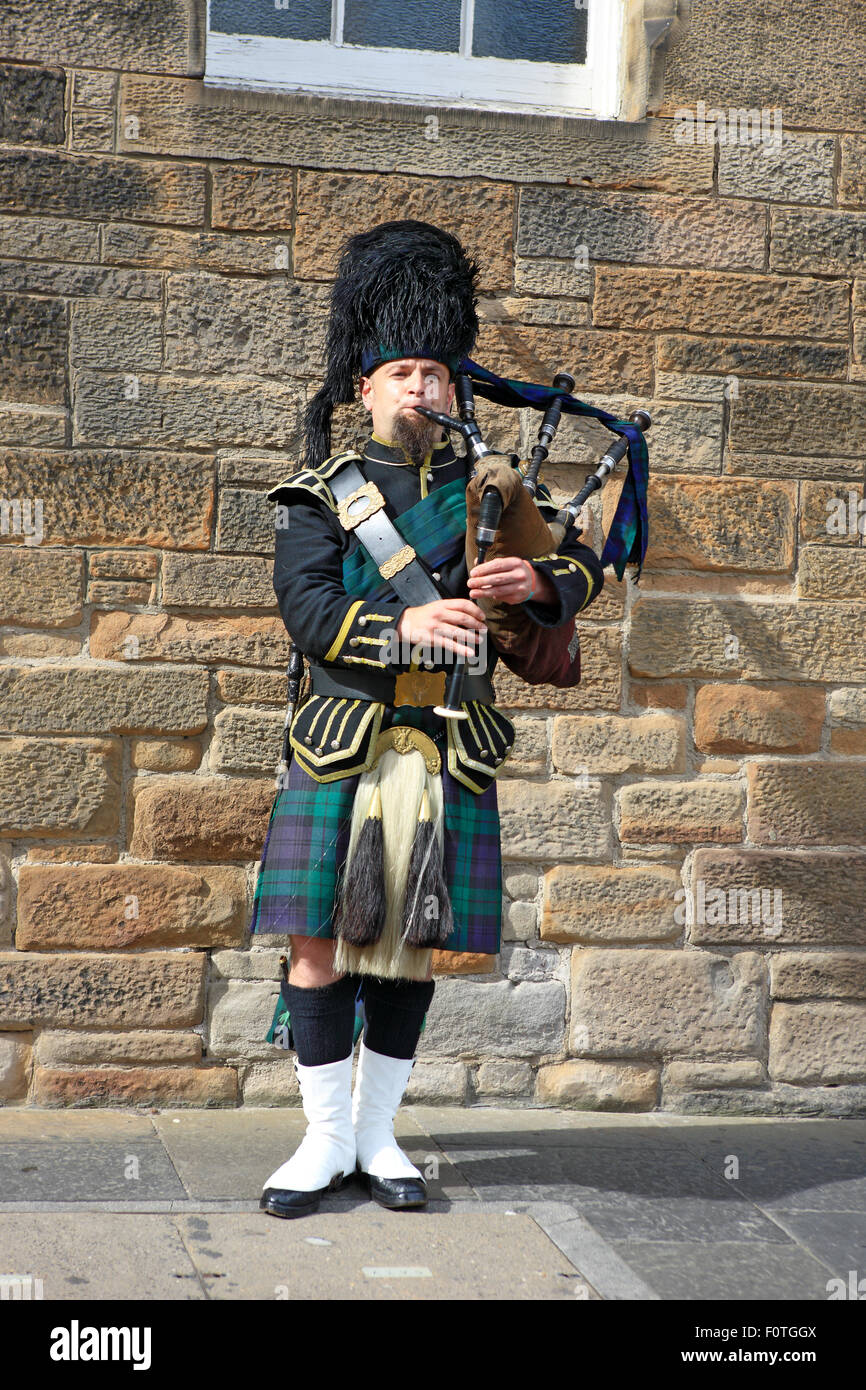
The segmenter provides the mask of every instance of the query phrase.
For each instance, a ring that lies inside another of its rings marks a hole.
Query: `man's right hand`
[[[395,630],[400,639],[414,645],[419,643],[434,656],[436,647],[466,657],[473,657],[477,651],[477,633],[485,629],[485,614],[477,604],[468,599],[439,599],[424,605],[406,608],[401,615]]]

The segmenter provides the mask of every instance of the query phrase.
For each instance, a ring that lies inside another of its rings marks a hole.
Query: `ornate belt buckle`
[[[384,507],[385,499],[374,482],[367,481],[340,501],[337,508],[340,521],[345,530],[350,531]]]
[[[444,703],[446,672],[409,671],[398,673],[395,678],[394,706],[409,705],[417,707],[433,706]]]

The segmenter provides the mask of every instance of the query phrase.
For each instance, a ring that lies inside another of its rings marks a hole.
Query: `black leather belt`
[[[342,669],[326,668],[309,662],[312,694],[364,699],[393,705],[396,677],[388,673],[348,671],[344,674]],[[495,693],[489,675],[466,675],[463,690],[463,701],[477,701],[487,704],[495,703]]]

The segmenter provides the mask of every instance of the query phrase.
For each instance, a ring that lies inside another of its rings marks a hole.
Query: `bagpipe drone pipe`
[[[620,580],[628,563],[636,565],[638,579],[648,541],[647,504],[648,457],[645,436],[652,419],[646,410],[638,410],[626,421],[573,397],[574,378],[562,371],[555,376],[551,387],[499,377],[464,357],[455,378],[458,418],[416,405],[417,412],[462,435],[472,467],[466,490],[466,557],[468,569],[485,560],[513,556],[530,560],[556,553],[567,533],[581,534],[575,522],[586,499],[603,486],[622,458],[628,454],[628,471],[601,558],[601,565],[612,565]],[[483,600],[487,630],[505,665],[530,684],[548,683],[561,687],[578,683],[580,670],[574,624],[570,620],[553,629],[536,624],[522,605]],[[578,494],[561,508],[552,522],[546,522],[535,500],[540,468],[548,456],[563,413],[593,417],[618,436]],[[514,409],[529,406],[545,412],[525,475],[515,466],[512,457],[491,449],[483,439],[475,417],[474,393]],[[461,702],[467,662],[459,657],[451,669],[444,702],[435,712],[450,718],[466,717]]]

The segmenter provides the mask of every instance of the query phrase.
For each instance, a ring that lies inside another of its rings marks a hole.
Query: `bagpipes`
[[[648,539],[646,500],[648,461],[644,435],[652,423],[648,411],[636,410],[626,422],[571,395],[575,380],[565,371],[555,375],[552,387],[497,377],[465,357],[454,379],[459,418],[416,405],[414,410],[463,437],[473,469],[467,484],[466,566],[507,555],[534,560],[554,554],[568,533],[581,534],[575,522],[585,501],[603,485],[627,452],[630,468],[601,558],[601,564],[612,564],[620,580],[628,562],[637,563],[639,577]],[[580,677],[579,650],[572,621],[550,629],[534,622],[522,605],[483,600],[487,630],[507,667],[531,684],[549,683],[559,687],[576,684]],[[553,522],[547,523],[535,502],[539,472],[550,451],[563,412],[593,417],[618,435],[578,494],[561,508]],[[488,448],[475,418],[474,390],[497,403],[545,410],[525,475],[515,465],[517,459]],[[437,714],[450,718],[467,718],[461,699],[467,668],[466,659],[458,656],[451,669],[443,705],[434,707]]]

